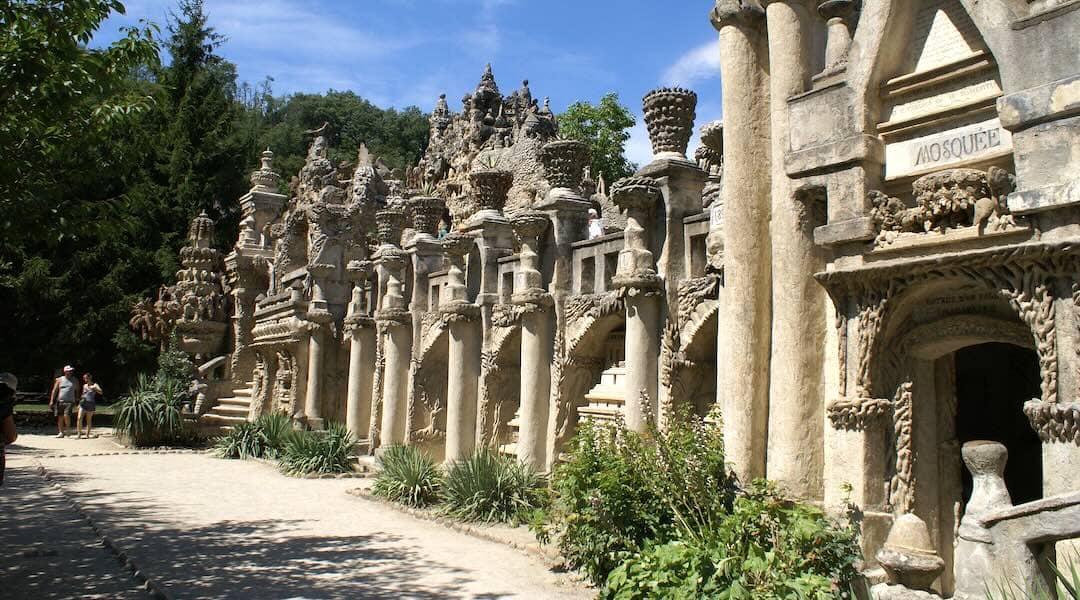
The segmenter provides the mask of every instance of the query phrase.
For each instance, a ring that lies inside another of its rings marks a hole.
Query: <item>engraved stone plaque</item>
[[[978,160],[991,158],[1009,153],[1012,149],[1011,134],[1000,126],[1000,121],[996,118],[931,135],[891,143],[886,146],[886,178],[890,179],[933,171]]]

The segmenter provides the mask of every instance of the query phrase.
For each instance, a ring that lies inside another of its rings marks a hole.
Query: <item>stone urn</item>
[[[1012,501],[1003,477],[1008,455],[1006,447],[999,442],[980,440],[964,443],[961,450],[963,460],[971,474],[973,487],[970,498],[965,508],[965,515],[977,516],[990,510],[1012,506]]]
[[[584,175],[584,170],[590,159],[588,146],[584,143],[576,140],[555,140],[544,145],[541,149],[540,156],[544,169],[545,176],[552,188],[566,188],[578,194]]]
[[[913,590],[930,591],[933,583],[945,568],[944,560],[938,555],[932,545],[928,528],[925,522],[914,514],[908,513],[900,516],[894,523],[883,547],[875,556],[885,570],[891,584],[900,585]]]
[[[470,182],[478,204],[481,210],[490,210],[500,212],[504,209],[509,191],[513,183],[513,174],[509,171],[498,169],[483,169],[470,172],[469,176]]]
[[[396,246],[400,244],[401,238],[404,228],[404,212],[399,206],[391,205],[381,210],[377,211],[375,215],[378,241],[382,245]]]
[[[644,118],[655,158],[673,158],[686,160],[686,154],[696,115],[697,96],[695,92],[681,88],[661,88],[648,93],[643,99]]]
[[[445,202],[436,197],[420,196],[409,199],[408,204],[412,217],[412,227],[418,234],[433,237],[437,234],[439,222],[446,208]]]

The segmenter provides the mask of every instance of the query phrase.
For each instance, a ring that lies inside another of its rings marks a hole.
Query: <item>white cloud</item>
[[[664,71],[661,77],[664,84],[670,86],[693,87],[696,83],[720,77],[720,53],[718,40],[712,40],[689,51],[684,54]]]
[[[646,127],[639,115],[637,124],[629,131],[630,137],[625,146],[625,154],[628,160],[638,165],[639,169],[652,161],[653,154]]]

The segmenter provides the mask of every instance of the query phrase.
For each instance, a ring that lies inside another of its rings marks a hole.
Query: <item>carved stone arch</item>
[[[478,392],[478,424],[477,429],[478,443],[494,449],[507,442],[508,426],[520,404],[520,392],[515,370],[519,367],[520,357],[521,325],[519,321],[507,326],[494,327],[491,332],[489,345],[483,352],[481,358],[481,373]]]
[[[577,410],[581,401],[590,388],[598,381],[605,366],[604,343],[610,334],[621,326],[625,326],[625,309],[623,301],[613,293],[574,297],[568,302],[565,310],[567,322],[565,335],[560,331],[556,333],[555,347],[557,353],[552,372],[552,400],[555,406],[553,447],[548,456],[556,457],[575,432],[578,417]]]

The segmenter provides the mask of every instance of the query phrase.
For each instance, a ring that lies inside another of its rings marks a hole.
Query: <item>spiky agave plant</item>
[[[511,457],[499,455],[483,447],[467,458],[450,464],[443,479],[442,497],[446,504],[445,510],[448,515],[465,521],[498,522],[507,522],[519,520],[527,513],[537,507],[540,501],[540,492],[545,483],[543,476],[537,473],[527,465]]]
[[[218,439],[214,448],[215,455],[222,458],[231,459],[243,459],[264,457],[270,450],[270,441],[262,427],[257,422],[244,422],[237,425],[224,436]]]
[[[438,501],[438,492],[440,485],[440,473],[437,465],[430,457],[415,446],[393,445],[386,448],[379,458],[380,470],[376,477],[372,490],[376,496],[412,507],[425,507]]]
[[[267,439],[268,447],[264,455],[268,458],[274,458],[281,455],[288,440],[300,434],[294,427],[292,418],[286,413],[278,411],[260,415],[255,422],[262,431]]]

